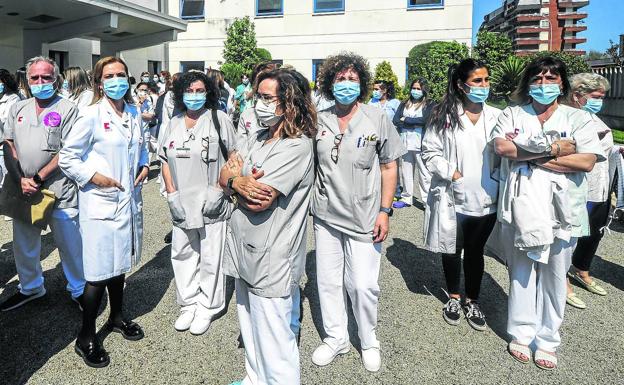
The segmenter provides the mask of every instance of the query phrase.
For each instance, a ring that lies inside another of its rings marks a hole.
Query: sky
[[[619,40],[619,35],[624,33],[624,0],[590,0],[590,4],[580,10],[588,13],[588,17],[585,21],[588,28],[585,32],[579,33],[579,35],[588,39],[587,43],[582,44],[577,47],[586,51],[595,50],[603,52],[609,47],[609,38],[618,44]],[[474,7],[473,16],[473,34],[476,35],[485,15],[499,7],[502,3],[502,0],[473,0]]]

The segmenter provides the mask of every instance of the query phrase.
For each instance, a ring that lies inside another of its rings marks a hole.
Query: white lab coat
[[[66,174],[78,184],[81,233],[83,238],[83,258],[86,281],[99,281],[126,273],[140,260],[143,228],[141,184],[135,188],[134,181],[141,166],[148,166],[149,156],[140,114],[135,106],[126,104],[122,118],[117,115],[107,100],[103,100],[96,104],[82,109],[79,116],[60,153],[59,165]],[[89,182],[96,172],[116,180],[123,186],[124,191],[114,188],[100,188]],[[123,126],[126,120],[128,128]]]

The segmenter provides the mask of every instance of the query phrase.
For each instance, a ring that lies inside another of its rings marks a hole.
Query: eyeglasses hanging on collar
[[[332,161],[336,164],[337,164],[339,155],[339,151],[341,142],[343,138],[344,134],[338,134],[334,136],[334,146],[331,150],[330,154]]]

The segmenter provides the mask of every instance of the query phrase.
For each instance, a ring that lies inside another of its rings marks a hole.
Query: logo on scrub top
[[[104,130],[105,132],[109,132],[111,131],[110,124],[109,122],[104,122],[106,123],[103,123]]]
[[[175,142],[173,141],[172,140],[169,144],[168,148],[170,149],[174,149],[175,145]]]
[[[251,122],[245,122],[245,128],[247,129],[251,128]]]
[[[324,130],[321,132],[321,136],[325,136],[327,132],[328,131]]]
[[[23,118],[22,116],[18,116],[17,122],[20,123],[22,122]]]

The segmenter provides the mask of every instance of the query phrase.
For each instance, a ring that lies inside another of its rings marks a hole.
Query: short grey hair
[[[580,74],[573,75],[570,79],[571,87],[571,91],[582,95],[586,95],[591,93],[595,91],[601,91],[606,92],[610,90],[610,85],[608,80],[604,77],[598,74],[594,73],[578,73]]]
[[[54,76],[55,80],[59,78],[60,73],[60,69],[55,61],[48,57],[42,56],[37,56],[28,60],[26,64],[26,73],[28,77],[29,75],[31,66],[39,62],[45,62],[53,66],[54,70]]]

